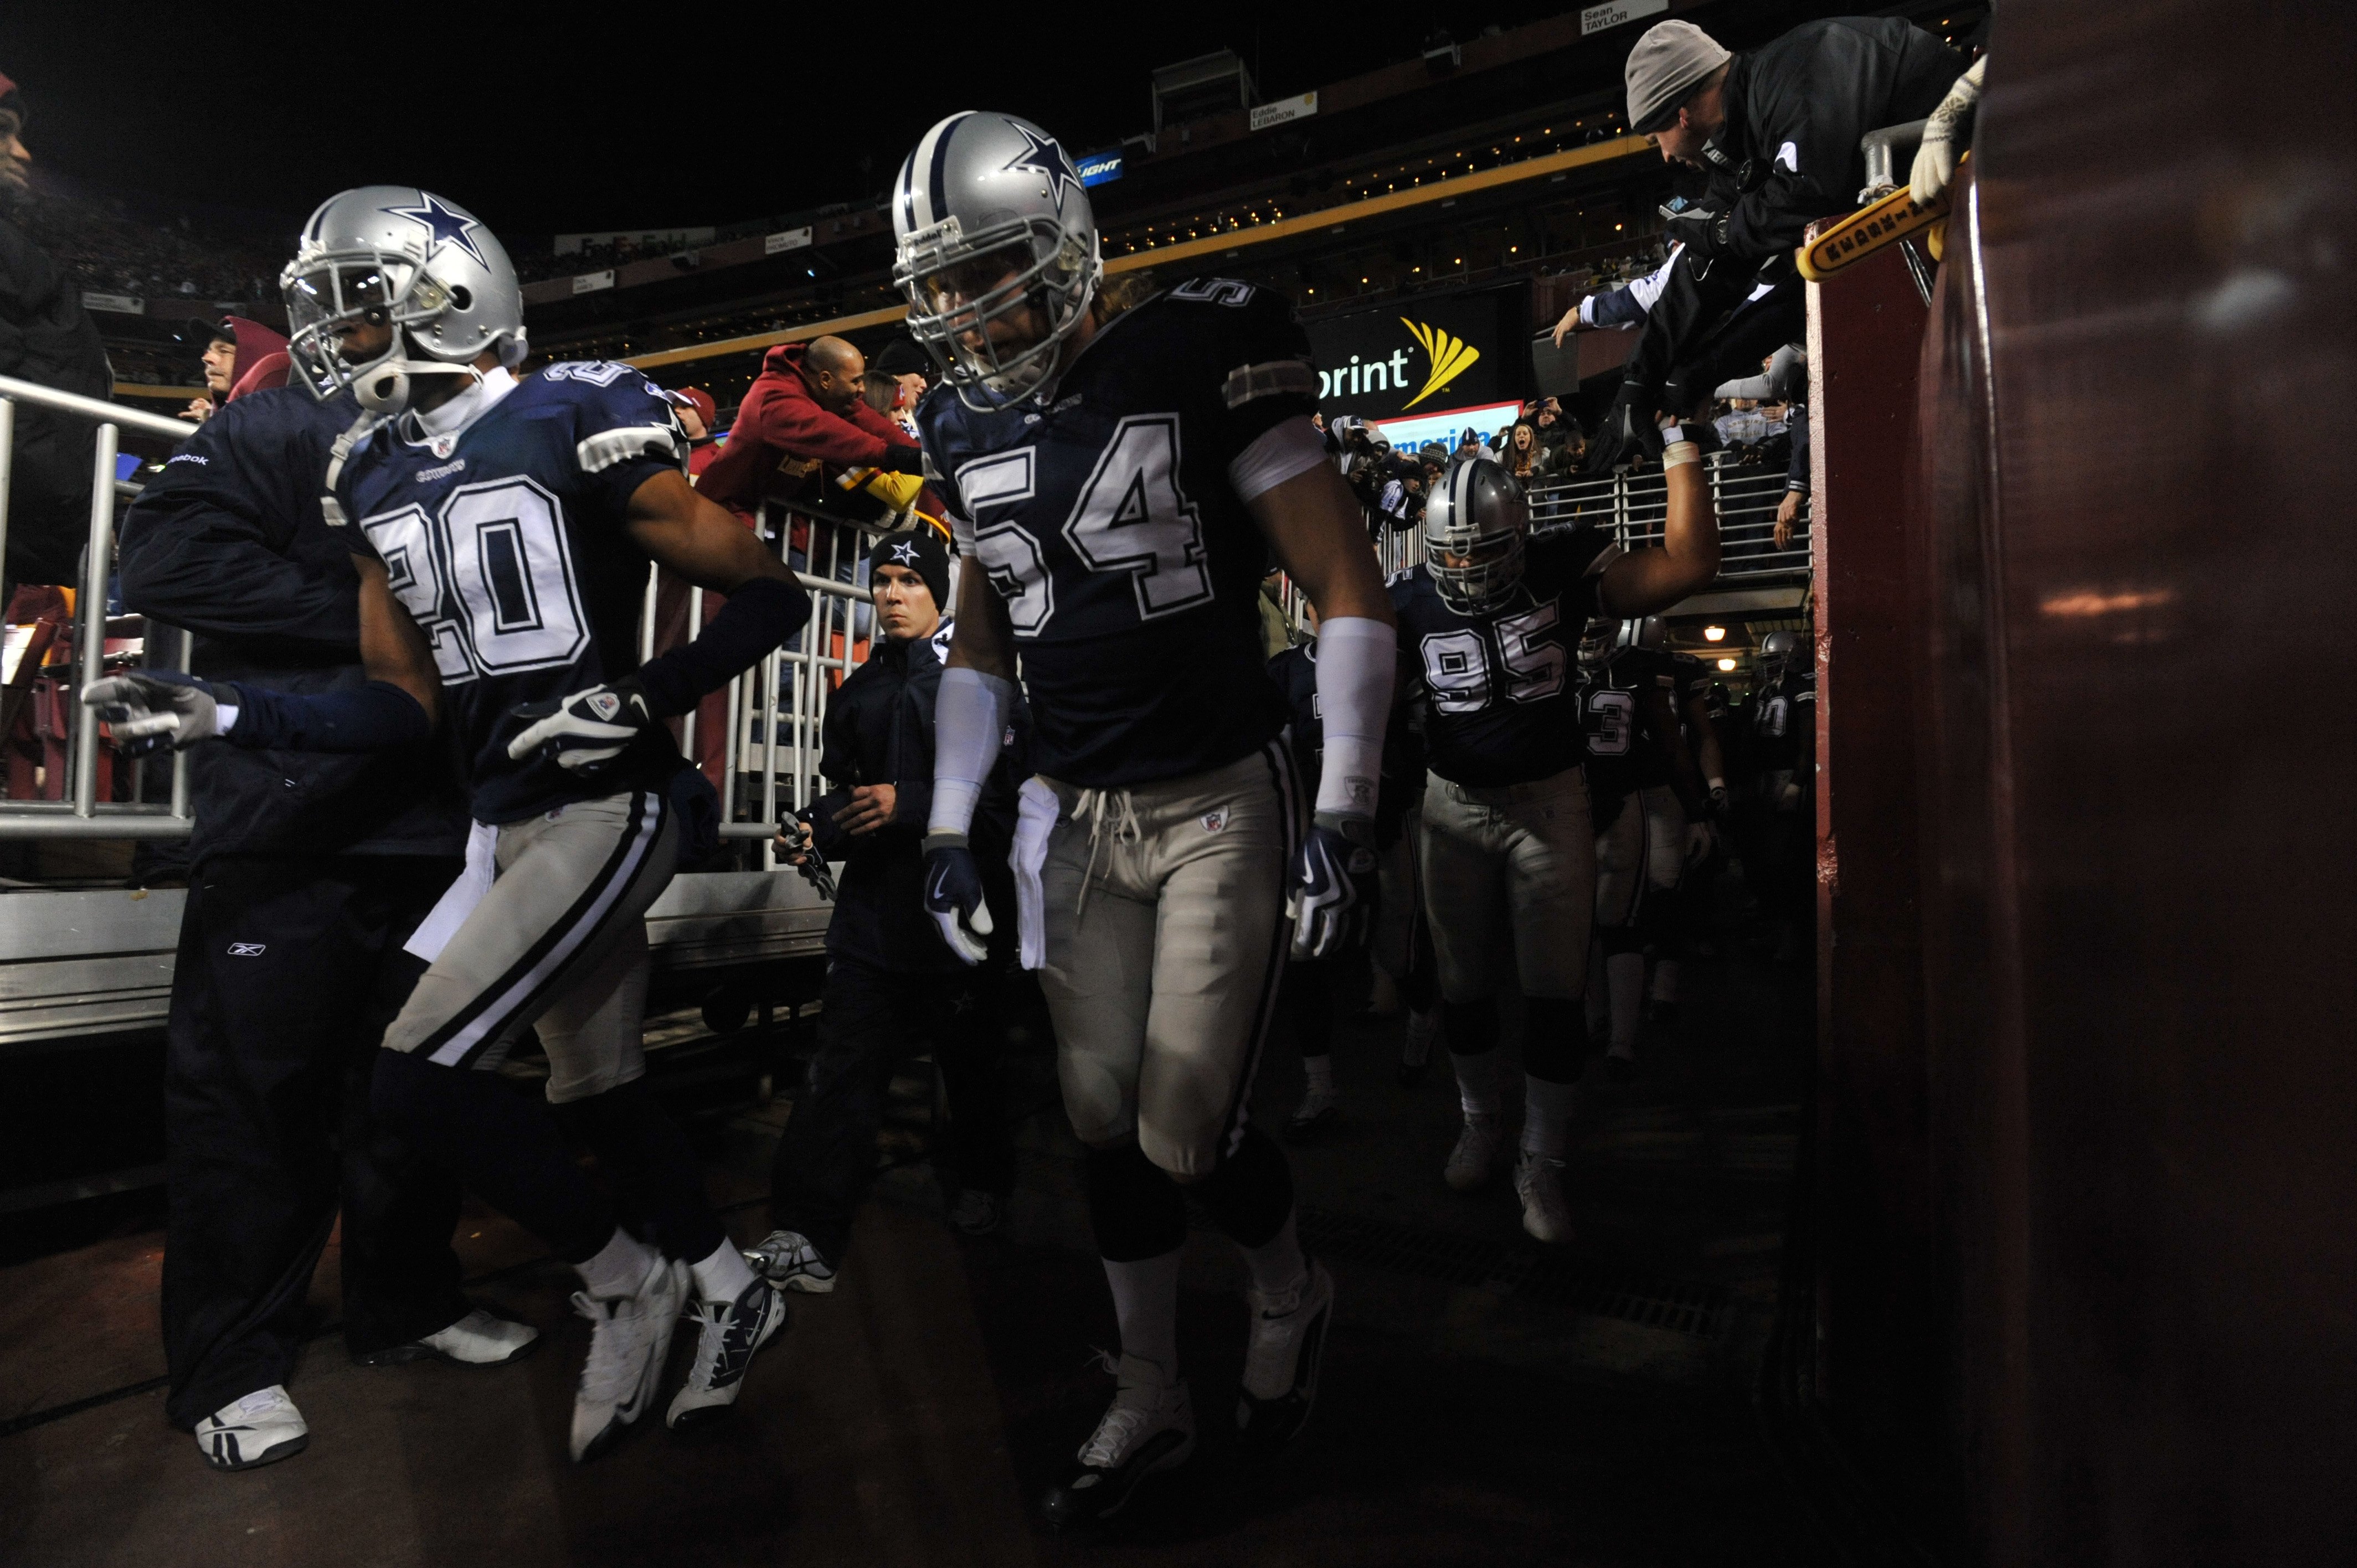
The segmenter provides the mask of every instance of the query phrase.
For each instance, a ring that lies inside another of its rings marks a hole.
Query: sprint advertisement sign
[[[1519,349],[1526,334],[1527,286],[1519,285],[1448,295],[1410,296],[1382,306],[1313,322],[1307,325],[1320,375],[1319,406],[1327,415],[1350,414],[1385,421],[1510,401],[1522,395],[1526,371]]]

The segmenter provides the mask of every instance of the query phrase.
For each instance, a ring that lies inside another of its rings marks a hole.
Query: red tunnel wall
[[[2345,113],[2357,7],[2040,5],[2000,13],[1975,153],[1979,190],[1951,230],[1929,333],[1906,325],[1912,294],[1895,261],[1821,291],[1818,338],[1821,946],[1816,1391],[1834,1431],[1952,1562],[2014,1564],[2348,1563],[2357,1549],[2357,905],[2349,845],[2357,764],[2348,620],[2357,599],[2357,445],[2340,430],[2357,375],[2357,122]]]

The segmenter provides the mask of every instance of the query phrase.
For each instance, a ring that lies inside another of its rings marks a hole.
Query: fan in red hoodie
[[[697,478],[698,492],[749,519],[770,497],[782,464],[815,462],[838,467],[870,467],[910,475],[921,472],[919,446],[905,430],[867,405],[864,398],[866,364],[858,348],[840,338],[823,336],[805,345],[791,344],[773,349],[743,400],[723,451]]]

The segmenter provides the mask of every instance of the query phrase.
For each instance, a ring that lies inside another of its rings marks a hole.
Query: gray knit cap
[[[1657,132],[1674,123],[1676,113],[1695,87],[1732,57],[1728,50],[1691,23],[1671,19],[1655,25],[1640,37],[1624,67],[1630,130],[1641,134]]]

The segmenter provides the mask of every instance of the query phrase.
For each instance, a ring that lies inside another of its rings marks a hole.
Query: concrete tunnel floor
[[[884,1169],[833,1295],[791,1297],[791,1324],[754,1363],[739,1406],[709,1427],[672,1434],[654,1412],[609,1455],[576,1468],[565,1452],[571,1398],[588,1332],[566,1302],[576,1279],[500,1217],[470,1207],[457,1238],[476,1299],[544,1330],[539,1352],[511,1368],[355,1367],[333,1330],[335,1247],[323,1258],[311,1296],[320,1326],[290,1388],[312,1429],[307,1453],[248,1474],[217,1474],[161,1415],[160,1193],[126,1193],[0,1220],[0,1563],[42,1568],[197,1563],[268,1565],[670,1564],[1773,1564],[1817,1560],[1752,1404],[1758,1363],[1771,1324],[1809,1040],[1808,977],[1728,941],[1721,957],[1690,963],[1679,1017],[1648,1033],[1629,1082],[1591,1070],[1567,1172],[1579,1230],[1571,1247],[1552,1252],[1523,1238],[1509,1179],[1466,1197],[1439,1181],[1458,1116],[1445,1058],[1413,1091],[1394,1083],[1400,1019],[1365,1019],[1337,1032],[1344,1116],[1322,1144],[1293,1152],[1306,1240],[1335,1271],[1340,1295],[1319,1404],[1306,1435],[1273,1467],[1239,1465],[1227,1432],[1245,1337],[1240,1263],[1224,1240],[1198,1229],[1182,1273],[1181,1348],[1203,1442],[1185,1470],[1150,1480],[1118,1520],[1055,1535],[1035,1505],[1100,1415],[1113,1383],[1091,1352],[1115,1344],[1111,1303],[1090,1248],[1077,1160],[1043,1051],[1010,1063],[1022,1171],[1001,1233],[975,1240],[949,1230],[924,1150],[932,1089],[921,1064],[904,1070],[878,1155]],[[739,1241],[763,1234],[769,1154],[791,1103],[755,1092],[763,1064],[791,1081],[771,1042],[708,1036],[689,1013],[651,1025],[656,1082],[692,1131]],[[1299,1059],[1280,1040],[1260,1079],[1254,1114],[1279,1126],[1300,1094]],[[678,1385],[693,1335],[679,1335],[667,1389]]]

